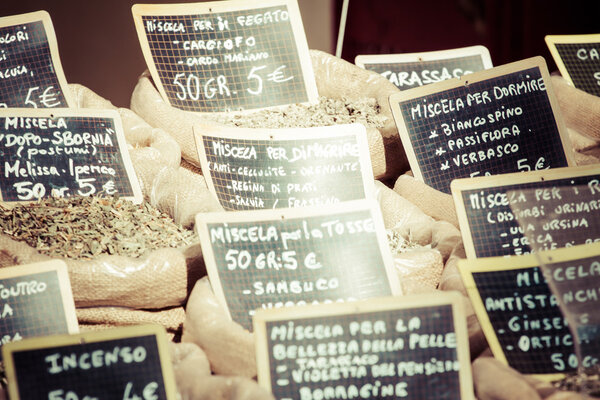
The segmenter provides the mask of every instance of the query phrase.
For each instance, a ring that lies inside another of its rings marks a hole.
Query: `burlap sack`
[[[368,97],[376,99],[381,107],[381,113],[388,117],[386,125],[379,130],[372,128],[367,128],[367,134],[374,176],[380,178],[396,176],[408,169],[408,165],[391,112],[388,96],[399,91],[392,83],[374,72],[364,70],[352,64],[323,52],[311,50],[310,53],[319,94],[326,97],[355,99]],[[131,109],[151,125],[167,132],[177,141],[181,148],[183,158],[190,163],[200,167],[193,132],[194,125],[218,125],[201,113],[186,112],[170,106],[162,98],[147,71],[139,79],[131,97]]]

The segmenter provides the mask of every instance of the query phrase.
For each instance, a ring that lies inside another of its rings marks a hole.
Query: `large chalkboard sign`
[[[573,165],[570,146],[551,86],[546,64],[542,56],[529,59],[474,73],[459,79],[453,79],[401,92],[390,96],[390,103],[410,165],[416,177],[434,188],[449,194],[452,179],[560,167]]]
[[[37,110],[0,110],[0,163],[2,174],[0,181],[0,200],[4,202],[19,202],[34,201],[54,195],[63,197],[96,195],[115,196],[126,198],[138,203],[142,200],[141,190],[132,166],[124,137],[119,114],[111,110],[81,110],[69,109]]]
[[[365,129],[361,123],[326,127],[269,130],[236,128],[224,129],[205,127],[197,128],[196,141],[201,165],[209,187],[226,210],[247,210],[254,209],[298,207],[334,204],[344,201],[368,198],[373,194],[373,177]]]
[[[151,5],[134,5],[132,9],[138,35],[146,61],[156,86],[165,100],[174,107],[188,111],[217,112],[246,109],[254,109],[305,102],[315,102],[317,98],[316,84],[298,6],[296,0],[261,0],[255,1],[233,0],[187,4]]]
[[[546,42],[557,65],[562,76],[574,85],[575,87],[593,95],[600,96],[600,34],[590,34],[588,35],[549,35],[545,37]]]
[[[58,259],[52,261],[9,267],[0,269],[0,297],[2,301],[0,311],[0,344],[4,344],[30,337],[45,336],[55,334],[78,333],[78,326],[70,283],[66,264]]]
[[[451,187],[467,257],[472,258],[527,254],[531,251],[532,243],[542,250],[562,247],[600,240],[600,165],[573,167],[454,180]],[[545,223],[547,215],[557,210],[561,215],[559,227],[550,226],[544,223],[528,223],[524,226],[518,222],[527,216]],[[523,209],[516,216],[513,208]]]
[[[483,46],[473,46],[469,47],[438,51],[416,53],[367,55],[360,55],[355,58],[355,64],[364,69],[376,72],[387,79],[401,90],[405,90],[462,76],[474,72],[492,68],[492,63],[488,49]]]
[[[158,325],[148,325],[115,329],[72,335],[62,335],[31,339],[12,343],[3,347],[10,398],[14,400],[55,399],[111,399],[172,400],[176,399],[176,391],[164,328]]]
[[[356,398],[382,399],[389,398],[424,399],[474,399],[466,324],[461,296],[456,293],[436,293],[424,295],[404,296],[400,299],[387,297],[351,303],[310,306],[292,309],[259,310],[254,319],[259,384],[270,390],[279,400],[329,398],[345,399]],[[325,349],[326,355],[318,349]]]
[[[251,330],[251,317],[257,309],[345,301],[398,294],[400,290],[386,238],[380,210],[374,200],[359,200],[342,203],[338,205],[293,209],[197,214],[196,224],[211,284],[216,294],[229,313],[232,319]]]
[[[60,61],[56,39],[51,19],[48,13],[44,11],[30,13],[0,18],[0,108],[17,107],[49,108],[60,107],[68,107],[74,105]]]
[[[558,305],[556,297],[552,295],[535,254],[508,257],[491,257],[472,260],[460,260],[458,265],[460,273],[489,345],[495,357],[521,373],[538,375],[546,379],[553,379],[575,369],[577,359],[572,335]]]

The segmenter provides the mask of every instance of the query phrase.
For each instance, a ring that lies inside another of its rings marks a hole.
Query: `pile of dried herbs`
[[[594,366],[578,371],[570,373],[560,380],[553,382],[554,386],[560,390],[569,391],[585,394],[591,398],[600,398],[600,364],[595,364]]]
[[[167,247],[181,247],[198,241],[194,232],[176,225],[170,217],[154,208],[147,202],[137,205],[127,200],[108,197],[77,197],[73,198],[48,198],[36,203],[18,205],[11,209],[0,206],[0,228],[2,232],[17,240],[26,242],[43,254],[74,259],[91,259],[100,254],[114,254],[138,257],[151,250]]]
[[[361,123],[367,127],[382,128],[388,119],[385,115],[381,114],[380,106],[374,98],[365,98],[356,100],[327,98],[320,96],[318,104],[294,104],[280,108],[265,109],[252,113],[231,113],[207,115],[206,117],[222,124],[251,128],[275,128],[310,127],[325,126],[354,123]]]

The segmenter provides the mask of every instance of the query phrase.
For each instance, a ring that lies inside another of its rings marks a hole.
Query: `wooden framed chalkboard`
[[[317,89],[301,18],[296,0],[230,0],[187,4],[149,5],[134,5],[132,10],[137,32],[147,64],[156,85],[164,100],[172,106],[186,111],[219,112],[256,109],[291,104],[317,101]]]
[[[120,328],[70,335],[59,335],[25,340],[8,344],[3,349],[10,398],[15,400],[22,399],[90,399],[94,398],[176,400],[176,389],[164,327],[157,325],[142,325],[133,327]]]
[[[415,53],[368,55],[358,55],[355,59],[355,64],[364,69],[376,72],[387,79],[401,90],[405,90],[454,78],[460,78],[461,76],[493,67],[488,49],[484,46],[472,46],[468,47],[437,51]]]
[[[276,310],[259,310],[253,318],[256,347],[259,384],[272,392],[275,398],[283,400],[306,398],[328,398],[323,393],[336,392],[335,398],[343,398],[474,399],[466,324],[461,294],[450,292],[404,296],[400,298],[386,297],[348,303],[328,304]],[[315,350],[321,348],[336,351],[331,357],[323,357]]]
[[[522,373],[535,375],[544,380],[560,379],[566,373],[574,370],[573,361],[576,357],[573,338],[559,307],[546,282],[537,257],[533,254],[510,257],[491,257],[459,261],[458,268],[488,343],[495,357],[504,363]]]
[[[584,35],[547,35],[545,38],[546,43],[561,74],[564,78],[577,88],[594,95],[600,96],[600,34],[588,34]]]
[[[531,251],[528,235],[533,233],[541,247],[549,249],[591,242],[600,239],[600,211],[593,204],[589,205],[589,196],[596,196],[600,202],[600,166],[595,165],[570,167],[454,180],[451,185],[452,194],[456,208],[466,254],[468,258],[503,256],[526,254]],[[527,226],[527,232],[520,225],[510,205],[517,203],[533,206],[528,215],[538,215],[540,220],[557,207],[556,202],[564,203],[567,207],[562,209],[574,211],[566,213],[570,219],[585,217],[587,227],[577,224],[567,224],[559,235],[553,235],[552,229],[544,230],[531,224]],[[569,241],[565,242],[560,238],[570,231]],[[575,201],[579,195],[582,201]]]
[[[112,110],[58,109],[10,109],[0,110],[0,163],[3,167],[3,176],[0,182],[0,200],[7,205],[16,203],[33,201],[55,195],[62,197],[98,195],[123,197],[137,203],[142,202],[142,193],[129,156],[119,114]]]
[[[196,218],[196,224],[212,288],[232,319],[248,329],[252,329],[251,318],[256,309],[345,301],[399,294],[401,291],[386,237],[382,218],[377,203],[373,200],[356,200],[329,206],[274,210],[262,210],[200,214]]]
[[[314,206],[332,204],[344,201],[371,198],[374,191],[372,171],[365,128],[361,123],[325,127],[281,129],[222,128],[206,126],[195,127],[197,148],[201,164],[208,186],[226,210],[243,210]]]
[[[64,107],[73,107],[74,103],[61,65],[55,33],[50,15],[44,10],[30,13],[4,17],[0,18],[0,108],[19,107],[47,108]]]
[[[78,325],[72,292],[67,267],[63,261],[57,260],[48,261],[0,269],[0,296],[2,300],[0,324],[0,343],[4,345],[10,342],[21,340],[25,338],[78,332]]]
[[[450,183],[454,179],[540,169],[563,167],[574,165],[570,143],[551,85],[546,65],[543,57],[536,57],[467,75],[459,79],[454,79],[400,92],[390,96],[390,103],[406,154],[415,177],[438,190],[450,194]]]

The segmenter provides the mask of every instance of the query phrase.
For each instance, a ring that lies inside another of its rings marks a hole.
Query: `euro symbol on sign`
[[[113,180],[109,180],[102,186],[103,192],[104,192],[108,195],[112,195],[116,193],[115,185]]]
[[[281,70],[287,67],[285,66],[287,65],[282,65],[276,69],[272,72],[268,74],[268,76],[267,80],[277,83],[280,83],[288,81],[294,78],[293,76],[288,76],[290,77],[285,78],[283,73]]]
[[[41,102],[45,107],[50,108],[60,105],[60,102],[57,97],[57,92],[52,91],[53,87],[54,86],[48,86],[44,91],[39,97]]]

